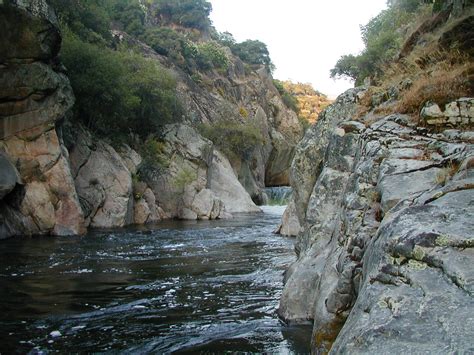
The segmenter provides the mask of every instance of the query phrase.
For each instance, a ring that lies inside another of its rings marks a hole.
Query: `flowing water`
[[[309,353],[311,329],[300,327],[287,327],[280,323],[275,313],[282,288],[283,272],[294,259],[293,240],[271,233],[279,222],[284,206],[264,207],[264,214],[238,216],[232,220],[204,222],[167,222],[151,227],[94,232],[85,237],[61,238],[46,237],[28,238],[15,238],[0,242],[0,353],[109,352],[144,353],[219,353],[228,352]]]
[[[292,193],[292,188],[288,186],[280,186],[278,187],[269,187],[265,188],[265,192],[267,196],[269,199],[269,204],[274,205],[287,205],[291,197]]]

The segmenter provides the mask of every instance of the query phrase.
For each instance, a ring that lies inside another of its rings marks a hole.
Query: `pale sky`
[[[334,80],[329,77],[329,71],[343,54],[358,54],[363,48],[360,33],[359,25],[364,24],[386,7],[386,0],[227,0],[209,0],[213,7],[211,18],[216,29],[221,32],[227,31],[233,34],[238,43],[247,39],[257,39],[267,44],[272,60],[276,66],[274,77],[281,80],[289,79],[296,82],[311,83],[314,88],[334,98],[354,84],[345,80]]]

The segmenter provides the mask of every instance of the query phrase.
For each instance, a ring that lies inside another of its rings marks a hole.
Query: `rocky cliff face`
[[[129,146],[113,147],[108,143],[95,137],[83,127],[66,119],[74,102],[74,95],[65,72],[58,59],[61,39],[55,14],[44,0],[27,1],[7,0],[0,4],[1,41],[0,46],[0,167],[0,238],[21,234],[26,235],[44,234],[67,235],[84,234],[87,227],[120,227],[134,223],[153,223],[165,218],[202,219],[228,218],[235,212],[260,212],[254,202],[265,202],[263,189],[266,185],[285,185],[289,183],[289,168],[296,144],[303,132],[295,113],[284,105],[265,68],[246,68],[238,58],[233,57],[227,73],[210,72],[197,83],[172,63],[142,44],[144,55],[154,59],[174,70],[178,80],[178,90],[187,113],[185,123],[165,126],[161,135],[167,166],[143,169],[143,158]],[[230,161],[194,128],[197,124],[217,122],[223,119],[254,123],[261,131],[266,144],[253,150],[249,159],[242,160],[235,158]]]
[[[232,216],[228,213],[243,212],[259,212],[260,210],[253,202],[248,194],[239,182],[226,157],[214,149],[212,142],[200,136],[196,130],[189,126],[182,124],[173,124],[165,127],[163,137],[165,144],[164,154],[169,160],[166,167],[143,170],[143,180],[147,182],[156,194],[158,204],[167,212],[169,217],[177,217],[183,219],[205,219],[228,218]]]
[[[260,204],[264,202],[265,198],[263,190],[265,186],[274,186],[289,185],[289,174],[295,147],[303,135],[303,128],[295,112],[289,109],[283,102],[277,90],[273,84],[272,78],[267,69],[262,65],[248,66],[228,50],[229,65],[225,71],[212,70],[191,76],[166,57],[159,55],[149,47],[120,31],[114,31],[115,36],[123,41],[131,41],[139,48],[145,56],[156,60],[173,71],[178,79],[178,94],[183,104],[185,113],[184,123],[191,126],[216,123],[224,120],[244,123],[253,121],[260,130],[265,141],[264,146],[253,150],[249,159],[232,158],[230,162],[240,182],[251,196],[254,202]]]
[[[279,309],[280,316],[291,322],[310,322],[314,324],[312,350],[317,353],[440,352],[467,351],[471,348],[470,335],[474,329],[474,323],[469,311],[473,306],[472,236],[474,209],[474,135],[467,125],[457,124],[458,131],[437,125],[437,131],[418,126],[410,116],[394,114],[382,118],[353,121],[357,103],[365,89],[359,88],[348,91],[323,113],[298,146],[292,169],[294,200],[281,229],[295,235],[301,227],[297,242],[298,260],[290,267],[285,277],[285,285]],[[467,109],[474,99],[466,99],[447,105],[449,107],[469,102],[457,116],[466,117],[467,123],[474,113]]]
[[[56,18],[44,0],[24,1],[2,1],[0,15],[0,22],[2,26],[2,36],[0,54],[0,146],[4,168],[1,174],[2,185],[8,185],[3,190],[0,206],[0,238],[18,234],[31,234],[50,233],[59,235],[82,234],[85,230],[84,220],[70,171],[67,152],[56,132],[55,126],[64,116],[74,103],[74,97],[68,80],[57,63],[57,56],[61,39],[57,27]]]

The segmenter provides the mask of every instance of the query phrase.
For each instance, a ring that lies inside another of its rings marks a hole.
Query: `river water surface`
[[[172,221],[149,227],[92,232],[85,237],[61,238],[46,237],[28,238],[15,238],[0,242],[0,353],[108,352],[147,353],[219,353],[226,352],[309,353],[311,329],[302,327],[286,327],[279,322],[276,312],[282,288],[283,272],[294,259],[293,240],[272,233],[280,221],[283,206],[264,207],[264,214],[238,216],[232,220],[189,222]]]

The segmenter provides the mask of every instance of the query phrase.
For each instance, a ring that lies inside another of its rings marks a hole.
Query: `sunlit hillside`
[[[332,101],[324,94],[314,89],[311,84],[305,83],[294,83],[290,81],[284,81],[283,84],[284,88],[297,99],[298,104],[297,104],[299,111],[299,115],[311,123],[315,123],[319,115]]]

